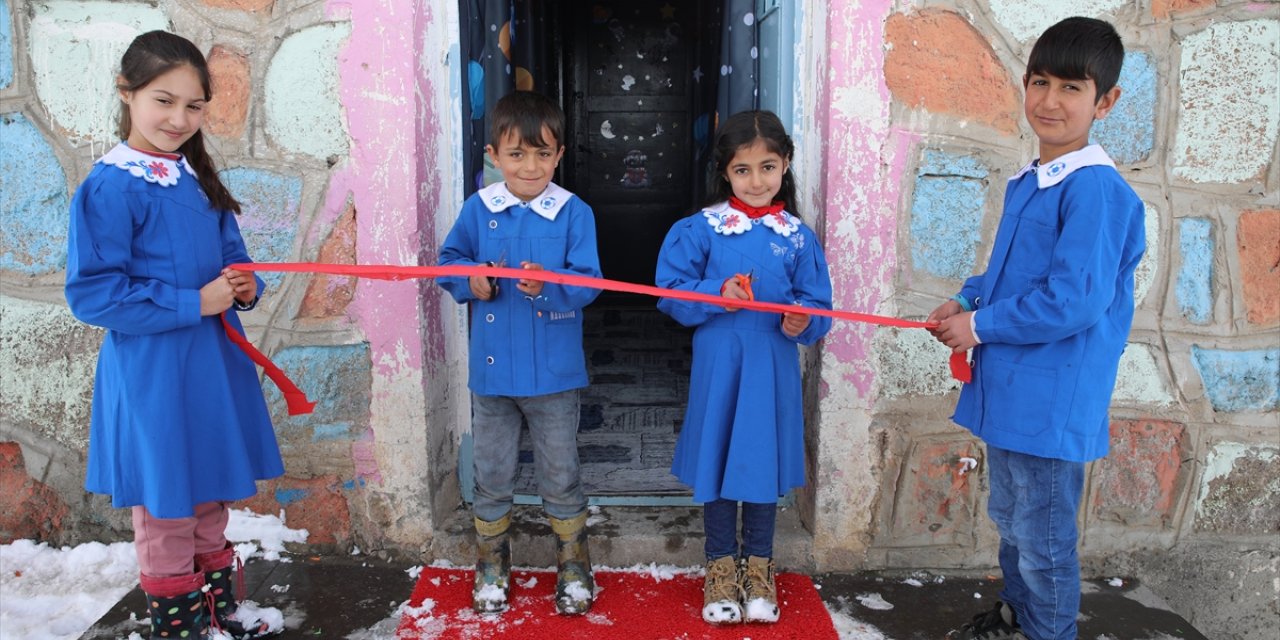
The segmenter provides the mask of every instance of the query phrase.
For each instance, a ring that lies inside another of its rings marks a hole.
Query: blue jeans
[[[740,557],[754,556],[772,558],[772,549],[776,518],[776,503],[760,503],[742,502],[741,548],[735,531],[738,518],[738,501],[718,499],[704,504],[704,514],[705,552],[707,561],[714,560],[725,556]]]
[[[578,390],[529,397],[485,396],[472,394],[475,484],[474,515],[484,521],[496,521],[511,511],[519,459],[519,445],[522,417],[527,420],[534,450],[535,476],[545,512],[552,517],[566,519],[579,515],[587,508],[587,501],[580,480],[577,440],[580,410]]]
[[[988,446],[990,493],[988,512],[997,527],[1000,537],[999,559],[1005,584],[999,598],[1014,608],[1019,624],[1031,640],[1074,640],[1077,636],[1077,618],[1080,600],[1080,571],[1077,551],[1078,533],[1076,523],[1082,494],[1085,464],[1034,456]]]

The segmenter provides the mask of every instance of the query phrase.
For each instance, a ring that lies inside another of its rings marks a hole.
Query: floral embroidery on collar
[[[120,143],[99,159],[98,163],[111,165],[127,171],[133,176],[142,178],[148,182],[168,187],[176,184],[183,170],[195,178],[195,173],[180,155],[176,160],[161,156],[143,153],[130,147],[124,143]]]
[[[573,194],[555,183],[549,183],[546,189],[538,196],[528,202],[523,202],[509,191],[504,182],[498,182],[487,186],[478,192],[482,202],[491,213],[498,213],[514,206],[520,206],[527,207],[535,213],[548,220],[554,221],[559,211],[566,205]]]
[[[744,233],[762,224],[784,238],[788,237],[800,228],[801,221],[797,218],[784,211],[774,214],[765,215],[754,220],[750,219],[746,214],[731,207],[728,203],[723,202],[703,210],[703,215],[717,233],[723,235],[735,235]]]

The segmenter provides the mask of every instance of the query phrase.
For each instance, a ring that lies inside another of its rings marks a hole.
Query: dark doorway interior
[[[547,33],[561,57],[558,82],[548,82],[560,90],[567,118],[566,151],[558,181],[591,205],[595,213],[602,269],[606,278],[652,285],[658,249],[672,223],[692,212],[701,197],[707,138],[715,105],[717,45],[714,2],[614,3],[564,0],[546,8],[559,18],[547,21]],[[666,502],[689,493],[668,471],[687,399],[691,332],[656,310],[653,297],[606,293],[586,311],[584,336],[591,386],[583,391],[579,446],[585,489],[597,501]],[[517,492],[536,497],[531,447],[525,434]]]

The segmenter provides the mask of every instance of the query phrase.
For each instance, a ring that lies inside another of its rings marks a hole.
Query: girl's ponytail
[[[199,182],[212,207],[218,210],[231,211],[237,214],[242,212],[240,204],[220,180],[215,166],[204,145],[202,131],[198,131],[180,147],[179,151],[195,172]]]

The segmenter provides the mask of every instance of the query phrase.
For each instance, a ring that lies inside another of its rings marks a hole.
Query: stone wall
[[[1280,508],[1280,169],[1276,159],[1280,111],[1280,4],[1223,0],[973,0],[835,2],[804,2],[797,25],[796,166],[803,207],[825,240],[839,308],[919,319],[986,262],[1007,178],[1035,154],[1035,139],[1021,113],[1021,77],[1029,50],[1042,29],[1071,13],[1105,17],[1117,25],[1128,47],[1119,106],[1094,131],[1146,204],[1148,251],[1137,273],[1137,313],[1115,393],[1112,455],[1091,465],[1081,519],[1086,567],[1112,566],[1123,557],[1248,547],[1244,569],[1275,577]],[[127,535],[127,518],[81,490],[92,367],[101,333],[72,319],[61,297],[67,202],[95,158],[113,143],[113,68],[129,39],[143,30],[166,27],[191,37],[209,56],[216,94],[205,127],[225,181],[246,207],[241,225],[257,260],[428,265],[461,200],[457,16],[451,0],[164,0],[160,1],[0,0],[0,482],[5,485],[0,534],[68,541]],[[315,544],[416,554],[457,509],[456,449],[467,422],[464,313],[430,284],[272,274],[263,306],[246,317],[249,335],[321,403],[312,417],[287,417],[275,389],[265,384],[286,458],[287,476],[265,485],[250,506],[305,523]],[[796,501],[814,538],[813,569],[880,567],[988,568],[995,564],[995,534],[985,515],[984,449],[948,420],[958,387],[945,373],[946,352],[923,332],[842,323],[806,357],[811,483]]]

